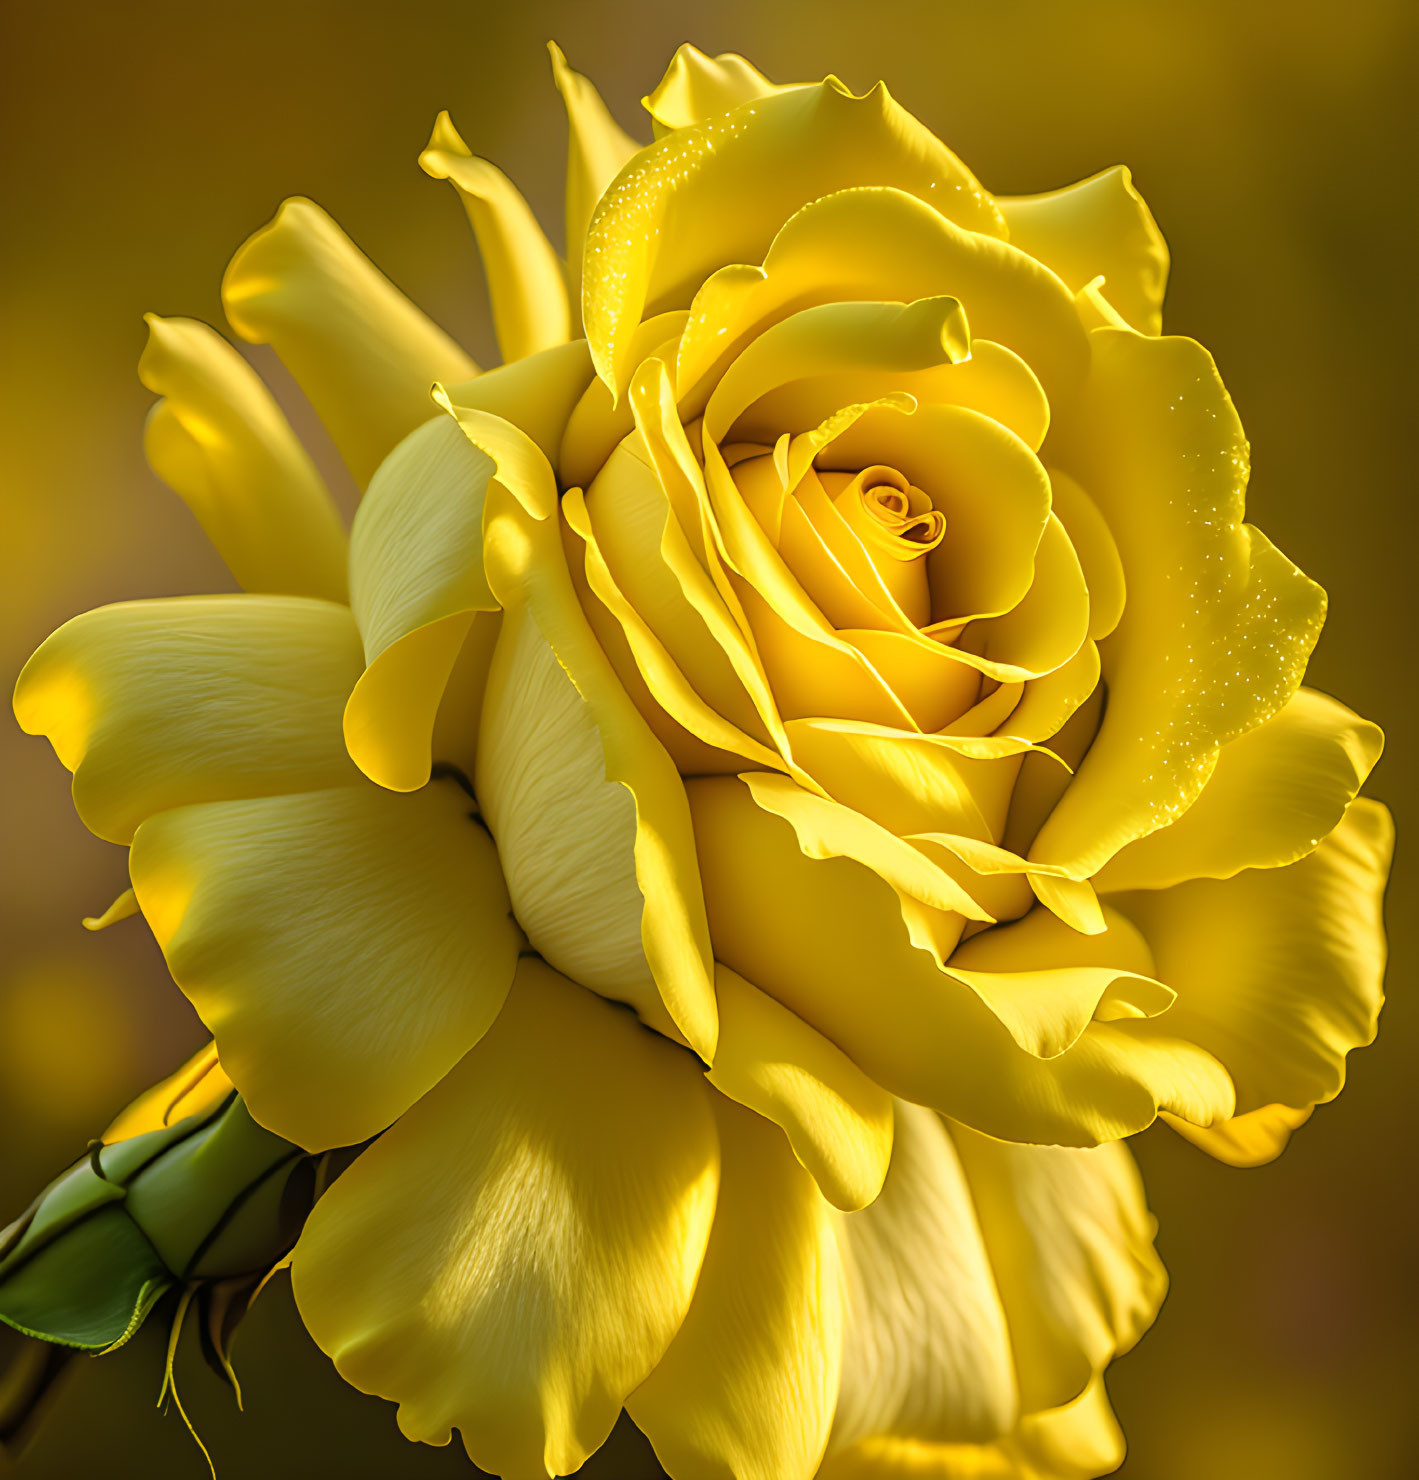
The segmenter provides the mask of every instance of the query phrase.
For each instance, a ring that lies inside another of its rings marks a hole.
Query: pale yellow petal
[[[430,778],[432,728],[447,681],[476,613],[497,610],[481,565],[483,502],[494,462],[470,443],[452,416],[443,413],[409,435],[380,466],[359,509],[351,537],[351,604],[361,632],[366,666],[344,711],[344,735],[351,757],[370,779],[395,791],[415,790]]]
[[[664,1468],[679,1480],[811,1480],[828,1439],[839,1383],[843,1311],[842,1271],[829,1208],[809,1175],[796,1163],[777,1127],[717,1094],[712,1098],[722,1149],[721,1189],[705,1261],[686,1320],[658,1367],[625,1404],[634,1422],[648,1435]]]
[[[250,343],[271,344],[321,417],[360,487],[364,486],[389,450],[430,416],[429,387],[434,380],[463,381],[478,373],[476,363],[387,279],[319,206],[303,198],[285,201],[275,217],[240,248],[228,266],[222,285],[223,304],[234,330]]]
[[[1152,1245],[1157,1225],[1146,1207],[1141,1177],[1129,1151],[1120,1143],[1090,1149],[1018,1145],[986,1138],[957,1125],[951,1130],[971,1188],[1008,1322],[1024,1412],[1058,1407],[1076,1398],[1113,1358],[1129,1350],[1152,1324],[1167,1288],[1167,1274]]]
[[[599,983],[661,1024],[665,1016],[707,1062],[713,1058],[716,1029],[710,946],[696,866],[688,804],[677,770],[621,684],[586,620],[571,581],[556,520],[556,486],[549,466],[534,467],[527,449],[510,445],[507,424],[476,424],[463,415],[463,428],[498,465],[485,513],[485,558],[490,586],[506,612],[490,678],[480,743],[477,790],[500,848],[520,920],[539,950],[589,986]]]
[[[305,597],[238,595],[186,597],[118,604],[85,613],[60,627],[30,658],[15,687],[15,712],[23,730],[48,736],[61,762],[74,773],[74,805],[88,828],[111,841],[127,843],[144,817],[181,804],[346,786],[358,780],[340,741],[339,715],[360,668],[359,638],[348,607]]]
[[[505,614],[491,663],[479,737],[475,789],[489,827],[497,841],[515,915],[535,949],[558,970],[592,990],[634,1006],[643,1019],[660,1030],[671,1031],[641,939],[645,906],[636,871],[637,818],[634,797],[625,787],[607,779],[601,735],[592,712],[527,608],[518,606]]]
[[[160,813],[143,824],[134,839],[129,862],[135,893],[174,977],[215,1037],[223,1064],[259,1123],[310,1150],[353,1144],[381,1131],[440,1079],[483,1034],[497,1015],[513,975],[520,942],[492,844],[458,785],[445,781],[406,797],[361,783],[336,790],[248,801],[207,803]]]
[[[457,190],[475,234],[489,292],[495,331],[505,364],[566,342],[570,337],[570,314],[561,264],[525,199],[504,173],[488,161],[473,156],[445,111],[438,115],[429,143],[419,158],[420,167],[433,178],[448,180]]]
[[[837,1219],[847,1277],[847,1305],[842,1386],[831,1444],[835,1452],[865,1437],[890,1436],[930,1442],[986,1442],[1010,1430],[1016,1418],[1017,1394],[1009,1337],[989,1253],[960,1161],[940,1118],[919,1107],[896,1102],[897,1133],[890,1171],[881,1195],[869,1208]]]
[[[325,483],[284,415],[256,372],[213,330],[196,320],[145,315],[149,336],[139,364],[139,379],[161,398],[151,409],[144,431],[144,451],[153,470],[185,500],[241,587],[251,591],[304,595],[344,601],[346,593],[346,535]]]
[[[554,79],[567,113],[569,130],[565,199],[566,266],[574,327],[580,326],[581,266],[586,234],[595,206],[615,176],[640,146],[615,121],[591,81],[571,68],[556,42],[548,42]]]
[[[305,1324],[348,1382],[399,1403],[398,1424],[409,1439],[446,1445],[456,1426],[474,1463],[508,1480],[539,1480],[574,1472],[607,1437],[628,1394],[648,1376],[686,1316],[714,1217],[719,1155],[708,1095],[693,1060],[533,959],[524,959],[504,1011],[485,1039],[344,1174],[315,1206],[292,1259],[293,1290]]]
[[[728,968],[717,964],[715,975],[721,1034],[708,1081],[722,1093],[780,1125],[801,1164],[809,1171],[828,1200],[841,1209],[854,1210],[870,1204],[880,1191],[892,1153],[893,1119],[891,1098],[819,1033]]]

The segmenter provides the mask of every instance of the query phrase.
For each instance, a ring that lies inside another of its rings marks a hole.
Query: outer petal
[[[351,545],[352,600],[364,643],[367,666],[346,709],[344,728],[351,755],[371,779],[394,790],[411,790],[427,782],[446,687],[461,652],[491,650],[492,635],[486,618],[469,637],[477,613],[497,609],[483,570],[482,529],[484,499],[495,461],[460,432],[454,418],[485,428],[494,417],[516,422],[531,461],[540,449],[557,446],[570,408],[592,377],[584,343],[554,347],[455,388],[457,408],[448,393],[437,388],[432,402],[445,412],[409,435],[381,465],[356,516]],[[440,759],[471,755],[476,728],[457,743],[458,756],[442,749]],[[480,701],[481,686],[469,697]]]
[[[240,248],[228,266],[222,285],[223,303],[233,328],[250,343],[271,343],[320,415],[361,488],[390,449],[429,416],[428,388],[433,380],[463,381],[477,373],[477,364],[385,278],[323,210],[308,199],[294,198],[284,203],[273,220]]]
[[[143,436],[149,465],[186,501],[240,585],[247,589],[345,600],[346,538],[341,522],[322,478],[260,377],[214,330],[194,320],[145,315],[150,335],[138,367],[143,385],[163,397],[150,412]]]
[[[1152,1323],[1167,1289],[1167,1275],[1152,1246],[1157,1224],[1147,1211],[1141,1179],[1129,1151],[1120,1143],[1086,1149],[1019,1145],[993,1140],[956,1125],[952,1133],[966,1171],[1009,1324],[1022,1407],[1027,1412],[1060,1406],[1077,1397],[1114,1357],[1128,1351]]]
[[[1093,369],[1077,416],[1056,427],[1046,448],[1047,459],[1077,477],[1109,524],[1128,580],[1128,603],[1103,652],[1109,703],[1100,730],[1074,780],[1033,843],[1031,859],[1068,865],[1079,878],[1089,876],[1125,844],[1166,824],[1199,795],[1214,765],[1219,746],[1261,723],[1285,705],[1295,691],[1323,621],[1324,595],[1257,531],[1241,522],[1248,450],[1234,410],[1206,352],[1189,339],[1150,339],[1126,330],[1102,329],[1092,333]]]
[[[627,1401],[627,1412],[649,1437],[665,1469],[680,1480],[806,1480],[815,1473],[828,1437],[839,1381],[843,1299],[840,1259],[828,1207],[773,1127],[721,1096],[713,1097],[723,1156],[719,1201],[704,1264],[688,1315],[657,1369]]]
[[[848,1301],[842,1390],[834,1426],[833,1448],[840,1451],[864,1437],[891,1436],[931,1442],[984,1442],[1010,1430],[1016,1417],[1017,1395],[1005,1318],[965,1176],[944,1126],[931,1112],[898,1101],[896,1142],[891,1167],[882,1195],[869,1208],[838,1220],[848,1278]]]
[[[1364,798],[1352,803],[1341,825],[1316,850],[1290,867],[1247,871],[1225,881],[1202,880],[1168,889],[1113,896],[1112,902],[1138,924],[1155,954],[1160,977],[1178,991],[1169,1016],[1175,1028],[1220,1058],[1236,1083],[1239,1115],[1275,1104],[1301,1109],[1332,1099],[1343,1085],[1346,1053],[1373,1040],[1382,996],[1385,950],[1381,906],[1393,842],[1393,825],[1384,806]]]
[[[1111,1021],[1152,1017],[1168,1011],[1175,993],[1152,978],[1153,964],[1145,944],[1128,921],[1115,913],[1100,918],[1100,931],[1084,936],[1047,909],[1034,909],[1022,919],[973,937],[952,953],[943,970],[973,987],[1022,1047],[1040,1057],[1053,1058],[1075,1044],[1092,1020]]]
[[[439,415],[406,438],[377,470],[357,515],[351,541],[351,601],[363,641],[366,666],[344,712],[344,733],[350,755],[371,780],[397,791],[415,790],[430,779],[430,742],[438,706],[455,661],[476,613],[497,610],[482,567],[482,524],[484,497],[494,462],[470,443],[451,416]]]
[[[712,1061],[717,1030],[709,940],[696,866],[688,805],[677,771],[616,677],[577,601],[561,544],[552,471],[514,429],[491,418],[479,423],[464,416],[464,429],[499,466],[485,517],[487,578],[506,613],[490,679],[478,760],[477,791],[499,845],[519,919],[540,951],[582,982],[635,1005],[658,1027],[665,1018],[706,1061]]]
[[[126,843],[145,816],[187,803],[347,786],[358,779],[339,741],[339,713],[359,671],[359,637],[347,607],[298,596],[199,596],[119,604],[84,613],[57,630],[29,660],[15,688],[15,712],[23,730],[48,735],[61,762],[74,772],[74,804],[88,828],[110,841]]]
[[[472,155],[446,112],[441,112],[418,163],[432,178],[448,180],[457,189],[474,230],[487,281],[497,339],[506,363],[568,341],[571,332],[566,287],[558,259],[525,199],[503,172],[489,162]]]
[[[711,1230],[719,1160],[714,1127],[694,1061],[531,958],[523,960],[506,1009],[486,1039],[353,1165],[318,1203],[292,1259],[295,1299],[313,1336],[354,1386],[399,1402],[399,1426],[410,1439],[446,1445],[456,1425],[475,1464],[510,1480],[570,1474],[606,1439],[627,1394],[648,1375],[685,1317]]]
[[[720,1020],[719,1046],[708,1079],[721,1092],[781,1126],[796,1156],[834,1206],[849,1211],[868,1206],[879,1194],[892,1156],[893,1116],[891,1097],[862,1073],[842,1052],[793,1014],[726,967],[717,965],[715,977]]]
[[[711,57],[687,42],[678,48],[664,75],[652,93],[643,100],[643,106],[661,130],[668,131],[691,126],[712,115],[726,112],[746,102],[787,90],[772,83],[749,62],[737,54],[723,54]]]
[[[1107,864],[1094,881],[1100,890],[1159,889],[1196,878],[1230,878],[1245,869],[1287,866],[1315,848],[1338,824],[1378,759],[1384,742],[1381,730],[1325,695],[1303,688],[1271,719],[1221,748],[1216,767],[1199,798],[1177,821],[1131,844]]]
[[[130,863],[135,892],[172,973],[217,1040],[222,1063],[260,1123],[311,1150],[356,1143],[380,1131],[443,1076],[483,1034],[497,1015],[513,974],[519,943],[493,847],[485,831],[470,819],[466,794],[446,783],[403,798],[362,783],[334,791],[179,808],[149,819],[134,837]]]
[[[760,261],[779,227],[805,202],[844,188],[871,184],[896,187],[928,199],[943,214],[969,228],[998,236],[1005,234],[991,200],[960,162],[926,129],[896,104],[881,84],[859,99],[833,77],[824,83],[763,98],[665,137],[636,156],[603,196],[588,234],[583,297],[585,324],[598,372],[616,390],[624,389],[634,368],[624,356],[631,335],[646,313],[688,304],[695,287],[713,270],[728,263]]]
[[[1169,1033],[1171,1012],[1154,1021],[1090,1022],[1075,1044],[1050,1060],[1023,1051],[975,991],[941,972],[928,952],[911,947],[896,893],[870,871],[848,859],[805,858],[789,825],[758,808],[740,780],[692,779],[688,785],[715,955],[843,1048],[870,1077],[902,1098],[931,1105],[1001,1138],[1086,1145],[1132,1133],[1150,1123],[1160,1105],[1200,1124],[1233,1112],[1232,1084],[1212,1056]]]
[[[491,665],[479,739],[475,789],[499,847],[515,914],[535,948],[553,965],[588,988],[632,1004],[653,1027],[669,1029],[642,944],[643,899],[635,868],[636,812],[632,794],[606,778],[602,740],[593,715],[535,622],[524,608],[506,614]]]
[[[1187,1139],[1215,1158],[1231,1166],[1248,1168],[1263,1165],[1277,1158],[1286,1147],[1293,1132],[1309,1119],[1314,1107],[1299,1109],[1274,1104],[1216,1123],[1210,1127],[1197,1127],[1171,1116],[1164,1117],[1170,1125]]]
[[[1063,189],[1039,195],[996,199],[1009,228],[1011,242],[1048,266],[1076,293],[1097,277],[1103,276],[1102,290],[1110,305],[1134,328],[1151,336],[1160,333],[1170,257],[1164,238],[1125,167],[1117,166]]]
[[[1000,1441],[986,1445],[933,1444],[888,1438],[867,1439],[829,1461],[820,1472],[817,1480],[1090,1480],[1116,1471],[1126,1455],[1123,1436],[1109,1406],[1102,1379],[1097,1379],[1081,1397],[1061,1408],[1023,1416],[1015,1431]]]
[[[582,256],[586,234],[595,206],[614,177],[640,146],[613,119],[592,82],[571,68],[556,42],[548,42],[555,80],[567,113],[569,128],[565,213],[567,273],[574,325],[579,327]]]

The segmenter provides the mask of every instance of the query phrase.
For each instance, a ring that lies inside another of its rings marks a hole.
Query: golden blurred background
[[[564,127],[543,44],[555,36],[630,128],[648,138],[638,105],[680,41],[745,53],[781,81],[837,72],[859,89],[881,77],[999,193],[1038,191],[1126,161],[1169,238],[1175,261],[1166,322],[1214,351],[1253,440],[1252,517],[1331,594],[1331,615],[1310,678],[1385,726],[1391,749],[1371,788],[1399,813],[1401,849],[1390,901],[1393,997],[1377,1047],[1353,1060],[1353,1085],[1266,1170],[1230,1171],[1158,1128],[1138,1144],[1174,1285],[1157,1330],[1115,1370],[1111,1388],[1131,1443],[1128,1480],[1388,1480],[1419,1473],[1414,1076],[1419,1016],[1410,986],[1416,939],[1407,826],[1415,810],[1414,556],[1415,102],[1419,9],[1412,0],[934,0],[655,4],[648,0],[380,3],[375,0],[9,4],[0,13],[0,166],[4,176],[0,664],[8,683],[39,639],[73,612],[114,599],[231,588],[185,507],[146,470],[139,441],[148,396],[135,379],[145,309],[220,322],[218,282],[229,253],[291,193],[311,194],[401,286],[487,363],[495,358],[476,254],[455,196],[414,164],[438,108],[448,106],[470,145],[509,171],[547,222],[559,224]],[[89,836],[73,816],[63,769],[6,715],[0,722],[5,847],[0,860],[0,1223],[19,1209],[133,1093],[175,1065],[203,1036],[140,922],[88,936],[78,924],[126,887],[124,853]],[[284,1289],[272,1287],[236,1349],[248,1396],[244,1417],[189,1351],[177,1364],[185,1399],[225,1478],[471,1475],[460,1451],[415,1450],[398,1437],[390,1406],[347,1390],[299,1330]],[[160,1332],[117,1355],[76,1363],[45,1428],[13,1472],[24,1477],[199,1477],[206,1468],[175,1415],[159,1416]],[[622,1432],[588,1473],[615,1478],[658,1474],[635,1433]],[[254,352],[334,477],[334,455],[267,351]]]

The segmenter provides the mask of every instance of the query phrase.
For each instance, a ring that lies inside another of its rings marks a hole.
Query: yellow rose
[[[674,1477],[1097,1476],[1122,1457],[1100,1374],[1149,1324],[1165,1283],[1125,1138],[1160,1114],[1223,1160],[1255,1165],[1342,1084],[1346,1052],[1371,1038],[1379,1005],[1389,814],[1357,794],[1381,748],[1377,729],[1299,682],[1323,620],[1324,595],[1242,517],[1248,448],[1211,359],[1191,340],[1159,337],[1167,249],[1123,169],[1039,198],[995,198],[882,87],[773,86],[741,59],[682,50],[647,103],[659,137],[640,149],[553,51],[571,122],[564,265],[512,185],[440,119],[420,163],[459,191],[482,250],[505,366],[482,374],[309,201],[290,202],[231,262],[223,297],[237,333],[276,348],[366,490],[347,548],[317,473],[255,375],[205,326],[156,320],[141,372],[158,393],[147,448],[251,594],[105,607],[55,633],[21,676],[16,712],[75,771],[75,804],[94,831],[131,847],[135,898],[256,1121],[314,1153],[380,1135],[316,1206],[294,1255],[295,1292],[308,1327],[354,1384],[398,1401],[405,1433],[439,1444],[458,1426],[476,1463],[510,1477],[570,1473],[628,1408]]]

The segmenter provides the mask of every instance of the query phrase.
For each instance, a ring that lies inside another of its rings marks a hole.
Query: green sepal
[[[285,1172],[304,1154],[298,1148],[256,1124],[242,1100],[235,1096],[218,1115],[157,1157],[127,1182],[127,1212],[156,1248],[170,1270],[183,1277],[235,1275],[269,1264],[277,1253],[279,1194]],[[264,1218],[243,1217],[252,1201],[263,1205],[262,1188],[277,1194]],[[234,1221],[247,1226],[246,1237],[225,1238]],[[223,1259],[214,1246],[226,1244]]]
[[[29,1337],[94,1352],[116,1349],[136,1332],[154,1305],[174,1284],[173,1278],[143,1234],[134,1225],[120,1205],[102,1207],[66,1227],[65,1236],[42,1244],[26,1257],[11,1256],[0,1279],[0,1320]]]

